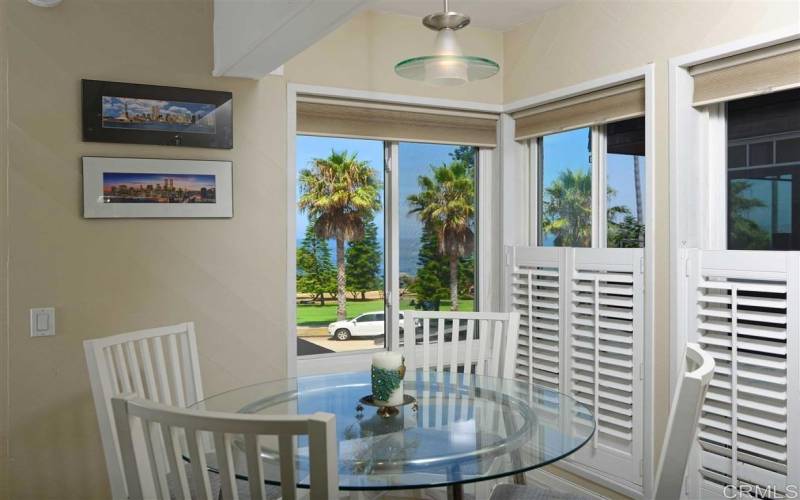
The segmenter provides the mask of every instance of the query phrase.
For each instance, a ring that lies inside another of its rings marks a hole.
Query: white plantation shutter
[[[798,315],[800,311],[800,254],[795,252],[704,251],[690,250],[687,255],[689,262],[689,297],[688,340],[698,343],[715,358],[716,370],[703,406],[697,440],[697,452],[689,477],[689,497],[724,498],[724,486],[759,487],[764,498],[781,498],[800,484],[800,444],[798,437],[800,402],[798,356]]]
[[[519,379],[556,389],[572,396],[590,409],[595,419],[597,430],[591,442],[558,465],[590,473],[633,490],[642,491],[643,421],[644,408],[642,374],[644,331],[644,295],[642,265],[643,249],[592,249],[517,247],[513,249],[510,282],[510,304],[521,315],[517,356],[516,374]]]
[[[536,248],[516,247],[511,280],[511,301],[513,310],[520,313],[520,322],[515,371],[517,378],[560,391],[561,313],[560,297],[563,287],[564,252],[557,248]]]
[[[571,457],[572,461],[603,472],[637,485],[642,485],[642,434],[643,396],[640,376],[643,351],[643,294],[642,263],[643,253],[642,249],[568,249],[572,256],[569,260],[570,286],[567,309],[567,359],[566,388],[568,393],[591,410],[595,418],[596,430],[592,442]]]

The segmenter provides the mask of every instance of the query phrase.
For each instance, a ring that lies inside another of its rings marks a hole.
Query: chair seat
[[[558,492],[551,489],[530,485],[500,484],[493,489],[489,500],[591,500],[592,497],[563,493]]]

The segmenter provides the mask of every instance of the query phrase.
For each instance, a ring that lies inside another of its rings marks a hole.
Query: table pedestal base
[[[463,484],[456,484],[454,485],[447,486],[447,500],[464,500],[464,489]]]

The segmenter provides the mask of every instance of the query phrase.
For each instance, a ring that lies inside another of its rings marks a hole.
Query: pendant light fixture
[[[499,70],[499,64],[489,59],[480,57],[463,55],[455,36],[456,31],[467,26],[470,22],[469,16],[449,10],[448,0],[444,0],[444,11],[427,15],[422,21],[424,26],[437,32],[434,55],[416,57],[401,61],[395,65],[395,72],[401,77],[440,86],[458,86],[469,82],[488,78],[496,74]]]

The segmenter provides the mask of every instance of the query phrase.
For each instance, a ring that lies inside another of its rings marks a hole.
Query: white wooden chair
[[[234,465],[235,460],[244,459],[239,464],[247,470],[250,498],[254,500],[266,498],[261,454],[264,437],[277,438],[282,498],[292,500],[296,497],[295,435],[309,435],[310,500],[328,500],[338,497],[337,445],[334,414],[318,413],[307,416],[274,416],[235,414],[182,409],[141,399],[132,394],[112,398],[112,404],[130,500],[156,499],[165,500],[172,498],[214,500],[215,492],[211,489],[207,459],[213,453],[219,466],[222,486],[220,497],[229,500],[236,500],[238,496]],[[167,463],[178,472],[174,492],[169,491],[166,471],[159,464]],[[185,456],[191,461],[193,491],[181,464]],[[235,450],[234,438],[243,440],[242,453]],[[164,447],[156,446],[159,436],[164,436]],[[213,440],[203,435],[213,435]]]
[[[441,374],[447,366],[451,374],[455,374],[459,365],[463,365],[464,374],[469,375],[473,373],[472,363],[476,364],[474,371],[475,375],[484,375],[503,378],[513,378],[519,319],[519,313],[515,312],[502,313],[494,312],[451,312],[406,310],[404,314],[405,333],[404,344],[400,349],[398,338],[393,340],[392,350],[403,350],[407,371],[413,376],[416,369],[421,368],[426,378],[432,368]],[[416,345],[415,332],[417,325],[422,326],[422,345]],[[435,342],[431,342],[431,325],[435,326]],[[465,340],[458,339],[463,326],[466,332]],[[448,327],[450,331],[450,340],[445,339]]]
[[[680,498],[686,467],[695,439],[702,406],[708,388],[714,373],[715,365],[713,358],[694,343],[688,343],[686,349],[683,374],[678,383],[672,405],[659,464],[656,475],[654,499],[659,500],[675,500]],[[524,485],[499,484],[493,491],[490,500],[517,500],[576,499],[581,497],[559,493],[547,489]]]
[[[117,435],[113,420],[111,398],[126,393],[134,393],[141,398],[178,407],[185,407],[203,399],[203,394],[196,340],[193,323],[183,323],[174,325],[83,341],[113,499],[119,500],[128,498]]]

